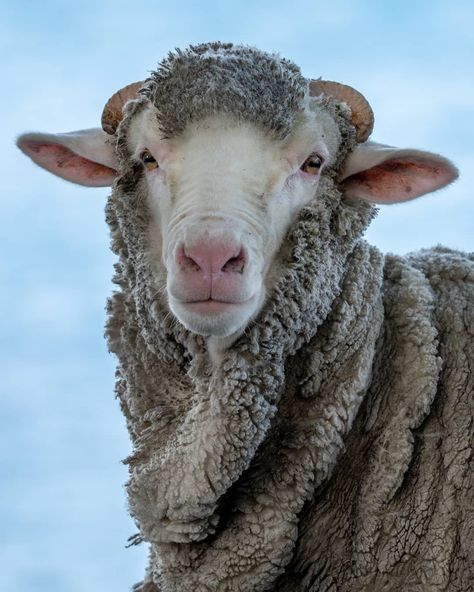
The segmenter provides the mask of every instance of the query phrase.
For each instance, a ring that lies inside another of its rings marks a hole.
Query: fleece
[[[188,124],[219,112],[229,114],[242,120],[248,120],[261,125],[276,138],[283,138],[290,132],[294,118],[302,107],[307,88],[307,82],[296,65],[292,62],[274,54],[269,54],[250,47],[219,43],[209,43],[192,46],[188,49],[171,52],[146,82],[142,93],[156,106],[160,127],[165,137],[173,137],[184,131]]]
[[[163,293],[156,288],[148,253],[149,212],[144,181],[120,151],[128,122],[141,103],[136,101],[119,128],[118,144],[123,166],[106,208],[114,252],[118,255],[115,279],[118,288],[109,301],[106,332],[110,349],[118,356],[117,393],[134,447],[127,461],[131,475],[127,486],[130,510],[140,531],[132,540],[149,544],[149,566],[144,580],[134,588],[138,592],[389,592],[466,592],[474,588],[473,389],[474,257],[439,247],[405,257],[383,254],[363,240],[363,232],[375,214],[374,207],[362,201],[345,201],[337,183],[337,169],[326,169],[313,201],[300,211],[277,256],[281,272],[259,316],[226,352],[220,365],[210,363],[204,338],[186,331],[169,313]],[[297,90],[291,112],[273,128],[244,100],[234,109],[282,136],[300,107]],[[343,112],[328,104],[341,132],[340,164],[354,144],[354,130]],[[182,54],[171,57],[153,79],[153,96],[160,97],[159,80],[168,80],[173,59],[182,77]],[[163,115],[163,130],[169,134],[179,133],[189,114]],[[291,66],[288,80],[298,76]],[[200,106],[195,118],[207,113]]]

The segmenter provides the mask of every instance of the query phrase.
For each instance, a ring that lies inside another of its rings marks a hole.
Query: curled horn
[[[115,93],[107,102],[102,113],[101,124],[103,129],[107,134],[112,135],[116,132],[118,126],[123,117],[122,110],[126,102],[137,97],[138,91],[143,85],[145,81],[140,81],[128,85]]]
[[[361,93],[350,86],[335,82],[319,80],[311,80],[309,86],[311,96],[318,96],[322,94],[328,97],[332,97],[338,101],[346,103],[350,107],[352,115],[352,120],[357,132],[356,139],[358,143],[365,142],[371,134],[374,124],[374,114],[368,102]]]

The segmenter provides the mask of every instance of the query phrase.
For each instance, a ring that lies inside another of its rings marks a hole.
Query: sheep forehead
[[[233,155],[233,162],[238,163],[239,168],[250,165],[257,156],[259,161],[269,163],[278,158],[281,152],[282,142],[274,140],[268,136],[259,128],[248,122],[239,122],[225,115],[216,115],[189,125],[183,134],[170,143],[189,159],[204,159],[211,165],[216,165]]]
[[[148,80],[142,93],[157,107],[157,117],[160,128],[166,137],[173,137],[183,132],[189,123],[222,112],[259,125],[278,138],[284,138],[290,131],[296,114],[301,110],[307,89],[307,82],[295,64],[274,54],[269,54],[251,47],[217,43],[196,46],[170,53]]]

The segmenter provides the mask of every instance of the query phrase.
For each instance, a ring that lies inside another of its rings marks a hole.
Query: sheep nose
[[[225,273],[243,273],[246,262],[246,258],[245,251],[241,244],[225,242],[220,242],[205,243],[188,246],[183,245],[178,249],[177,258],[178,264],[183,272],[198,272],[205,277],[210,279],[218,277]]]

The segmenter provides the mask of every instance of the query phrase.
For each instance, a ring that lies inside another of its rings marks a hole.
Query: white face
[[[144,162],[152,220],[150,228],[150,247],[157,278],[165,276],[167,296],[170,310],[187,329],[198,334],[223,338],[238,335],[262,307],[270,286],[272,264],[288,229],[300,209],[314,197],[322,170],[332,162],[339,142],[339,135],[333,120],[323,112],[308,110],[289,138],[282,142],[271,139],[255,126],[221,116],[207,119],[191,126],[177,139],[161,140],[152,106],[137,114],[129,130],[128,142],[133,155]]]

